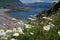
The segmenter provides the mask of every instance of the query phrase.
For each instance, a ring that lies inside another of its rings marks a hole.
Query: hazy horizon
[[[29,3],[40,2],[48,2],[46,3],[58,2],[60,0],[19,0],[23,3]]]

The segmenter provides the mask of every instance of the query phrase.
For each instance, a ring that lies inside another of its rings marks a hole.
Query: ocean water
[[[32,14],[32,16],[37,15],[44,10],[47,10],[51,8],[51,5],[43,6],[42,7],[43,3],[40,8],[40,6],[35,7],[37,6],[27,6],[32,10],[28,12],[13,12],[9,14],[9,15],[18,19],[23,18],[27,19],[27,18],[31,17]],[[48,7],[47,8],[47,6],[48,6]]]

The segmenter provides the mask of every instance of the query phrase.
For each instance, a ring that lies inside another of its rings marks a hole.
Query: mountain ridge
[[[23,6],[23,3],[19,0],[0,0],[0,7],[7,8],[17,8],[19,6]]]
[[[37,2],[33,3],[25,4],[29,7],[40,7],[41,8],[46,6],[48,8],[52,6],[52,3],[48,3],[42,2]],[[49,6],[48,7],[48,5],[49,5]]]

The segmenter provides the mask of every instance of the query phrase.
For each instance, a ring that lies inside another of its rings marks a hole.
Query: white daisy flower
[[[25,28],[31,28],[31,25],[27,24],[25,24]]]
[[[0,36],[6,36],[6,32],[2,29],[0,29]]]
[[[12,33],[14,31],[10,30],[6,30],[6,33]]]
[[[34,33],[32,32],[29,33],[32,35],[34,35]]]
[[[19,21],[18,24],[21,24]]]
[[[52,19],[50,18],[47,19],[52,21]]]
[[[47,19],[47,17],[42,17],[45,19]]]
[[[51,30],[50,29],[50,25],[46,26],[44,26],[43,29],[47,31]]]
[[[18,31],[20,34],[24,34],[22,28],[20,27],[18,27]]]
[[[58,31],[58,35],[60,36],[60,31]]]
[[[32,21],[37,19],[34,18],[27,18]]]
[[[43,17],[43,19],[51,20],[52,22],[52,19],[48,17]]]
[[[56,26],[54,24],[50,23],[49,24],[49,25],[54,26]]]
[[[0,32],[0,36],[6,36],[6,32]]]
[[[4,30],[2,29],[0,29],[0,32],[4,32]]]
[[[60,11],[60,8],[59,9]]]
[[[18,37],[19,35],[19,33],[15,33],[12,35]]]
[[[12,38],[11,40],[17,40],[13,38]]]
[[[13,28],[13,32],[17,32],[17,29],[15,28]]]
[[[25,23],[22,21],[19,22],[24,25]]]

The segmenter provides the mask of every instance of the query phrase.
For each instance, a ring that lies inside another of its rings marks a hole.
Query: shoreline
[[[19,19],[14,18],[6,14],[5,11],[11,10],[10,9],[0,9],[0,24],[1,26],[0,26],[0,29],[5,29],[6,30],[6,29],[11,29],[16,27],[17,28],[17,27],[23,27],[24,25],[21,25],[22,23],[21,22],[22,20],[18,20]],[[20,22],[21,24],[19,24]],[[19,23],[18,23],[19,22]]]

